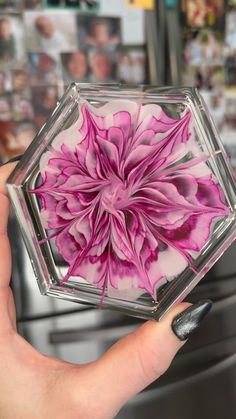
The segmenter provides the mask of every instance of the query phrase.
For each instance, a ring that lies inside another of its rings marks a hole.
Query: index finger
[[[4,165],[0,167],[0,194],[3,195],[7,196],[7,194],[6,183],[8,178],[16,165],[15,161],[14,163],[10,163],[4,164]]]
[[[7,229],[9,210],[9,200],[7,196],[6,183],[7,179],[15,166],[15,162],[1,167],[0,170],[0,253],[1,257],[0,262],[0,290],[5,289],[9,285],[11,270],[11,256],[9,243],[7,235]]]

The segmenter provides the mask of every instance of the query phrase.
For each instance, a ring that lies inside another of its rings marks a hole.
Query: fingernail
[[[179,314],[173,319],[171,327],[175,335],[182,341],[186,340],[200,325],[202,321],[210,311],[212,307],[212,300],[202,300],[197,303],[187,308],[186,310]]]
[[[7,161],[0,165],[3,166],[9,163],[15,162],[21,159],[22,155],[17,155],[19,156],[16,156]]]

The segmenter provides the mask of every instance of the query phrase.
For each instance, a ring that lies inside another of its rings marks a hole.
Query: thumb
[[[182,346],[192,331],[198,327],[201,321],[210,310],[212,303],[208,300],[204,300],[191,306],[189,303],[182,303],[171,310],[160,322],[152,321],[147,322],[131,334],[123,338],[117,343],[101,358],[93,364],[93,376],[99,386],[99,393],[97,390],[96,400],[100,399],[100,405],[106,407],[107,412],[115,412],[120,409],[125,402],[163,374],[169,366],[176,353]]]

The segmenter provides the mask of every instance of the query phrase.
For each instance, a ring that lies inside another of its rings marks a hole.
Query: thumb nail
[[[200,325],[202,321],[210,311],[212,307],[212,300],[202,300],[197,303],[189,307],[185,310],[179,314],[173,319],[171,327],[172,327],[172,330],[179,340],[183,341],[187,339]]]

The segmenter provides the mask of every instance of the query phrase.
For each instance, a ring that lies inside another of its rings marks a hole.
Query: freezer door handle
[[[236,293],[233,294],[224,298],[220,299],[213,304],[212,313],[222,312],[226,307],[226,309],[232,306],[232,307],[236,305]]]
[[[128,403],[132,406],[132,403],[137,404],[147,403],[152,400],[154,400],[165,395],[167,395],[172,392],[176,392],[179,388],[188,388],[191,386],[200,382],[204,383],[204,381],[213,376],[219,375],[226,370],[230,370],[234,367],[236,367],[236,353],[223,359],[216,361],[209,367],[202,371],[196,373],[184,379],[177,381],[173,383],[145,391],[139,394],[133,399]]]

